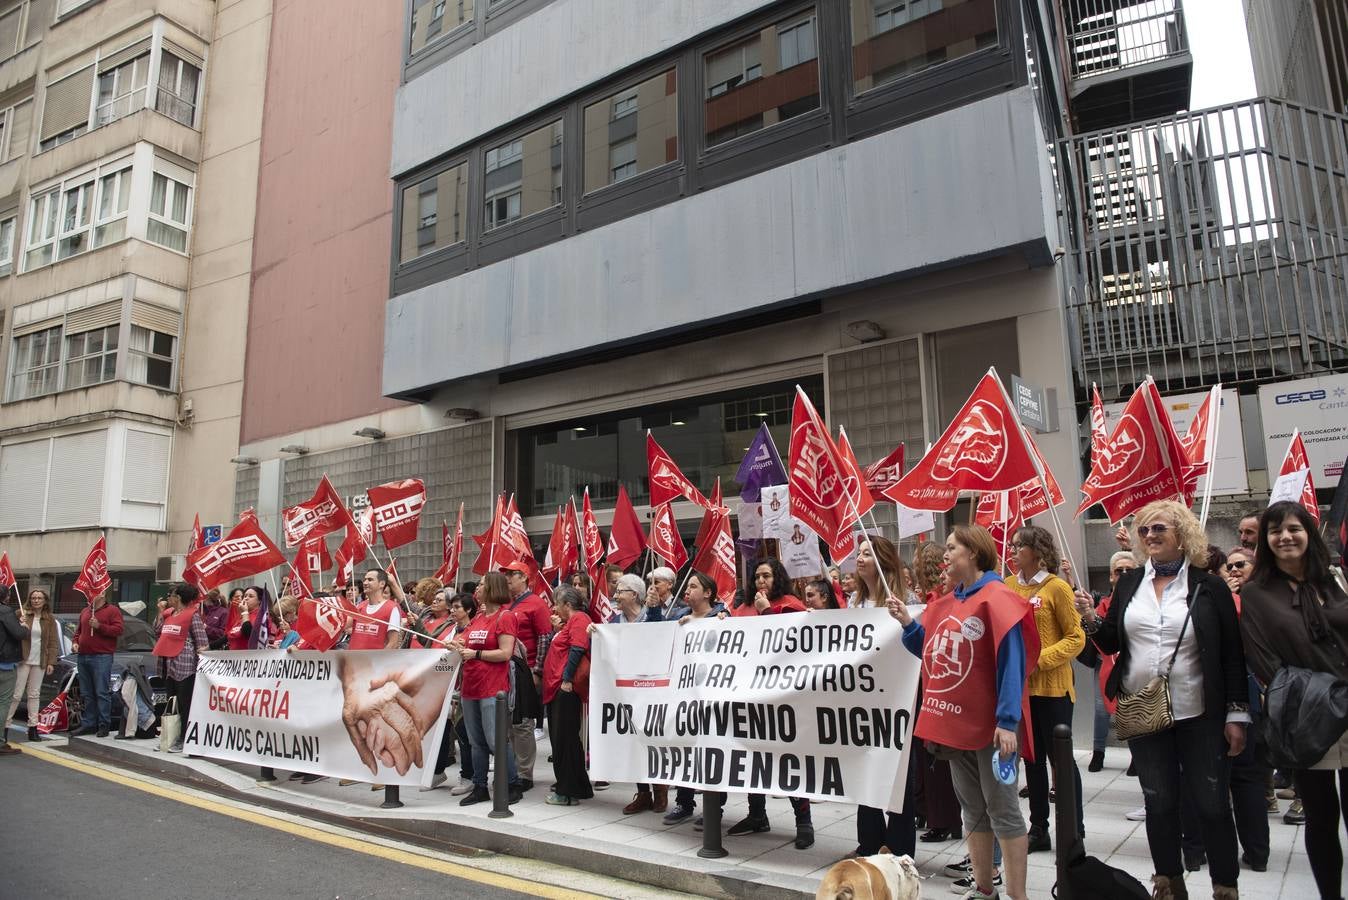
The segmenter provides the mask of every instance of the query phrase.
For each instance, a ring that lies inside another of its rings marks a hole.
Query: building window
[[[166,333],[151,330],[142,326],[131,325],[130,342],[126,378],[132,382],[166,390],[173,390],[173,368],[176,337]]]
[[[72,389],[94,385],[114,380],[115,376],[119,325],[111,325],[106,327],[67,336],[64,389]]]
[[[10,401],[37,397],[57,391],[59,382],[62,328],[58,326],[15,338],[9,396]]]
[[[131,167],[123,160],[71,178],[59,186],[44,189],[34,196],[30,204],[30,225],[28,247],[25,258],[25,270],[30,270],[125,238]],[[108,169],[115,169],[105,174],[99,173]]]
[[[194,125],[200,79],[200,69],[165,50],[161,59],[155,108],[159,112],[189,127]]]
[[[98,82],[98,94],[95,121],[95,127],[100,127],[144,107],[146,96],[151,55],[147,52],[100,74]]]
[[[187,184],[156,171],[153,176],[146,235],[148,240],[166,247],[185,253],[187,249],[187,239],[190,211],[191,188]]]
[[[858,93],[905,78],[946,62],[998,44],[996,0],[856,0],[852,4],[853,64],[854,89]]]
[[[16,224],[16,219],[14,215],[0,220],[0,269],[8,269],[12,266]]]
[[[776,23],[734,43],[706,54],[704,58],[704,76],[706,87],[704,106],[706,145],[712,147],[771,126],[818,108],[820,104],[819,75],[815,16],[811,15]]]
[[[441,37],[472,21],[474,16],[474,0],[415,0],[412,12],[410,43],[410,53],[415,54]]]
[[[20,26],[23,10],[21,4],[0,16],[0,59],[5,59],[17,53],[20,48],[20,42],[21,30]]]
[[[678,157],[678,98],[676,72],[672,68],[584,108],[584,189],[587,193],[675,161]]]
[[[400,239],[400,261],[405,262],[434,251],[464,241],[466,237],[466,216],[468,209],[468,168],[466,164],[461,164],[403,189],[402,221]]]
[[[560,119],[520,137],[488,149],[485,155],[485,213],[484,230],[491,230],[560,204],[562,183],[563,125]]]

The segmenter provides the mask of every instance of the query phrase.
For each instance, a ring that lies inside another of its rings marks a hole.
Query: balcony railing
[[[1188,50],[1181,0],[1063,0],[1063,10],[1073,79],[1081,79],[1116,71],[1185,54]]]
[[[1230,384],[1348,369],[1348,118],[1275,100],[1260,99],[1069,138],[1059,144],[1057,163],[1065,192],[1073,269],[1068,305],[1080,388],[1094,381],[1110,392],[1125,391],[1150,373],[1164,390],[1195,389],[1219,379]]]

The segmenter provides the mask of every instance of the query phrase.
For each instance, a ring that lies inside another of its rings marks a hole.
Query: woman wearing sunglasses
[[[1112,699],[1142,691],[1155,677],[1169,675],[1169,695],[1174,724],[1157,732],[1128,740],[1144,793],[1148,842],[1155,870],[1153,898],[1188,900],[1181,849],[1180,797],[1187,793],[1193,802],[1207,854],[1215,900],[1237,898],[1239,869],[1236,836],[1229,798],[1229,758],[1243,751],[1250,718],[1244,657],[1232,594],[1223,580],[1204,571],[1208,542],[1191,510],[1173,501],[1156,501],[1143,508],[1135,520],[1136,548],[1146,558],[1143,567],[1120,576],[1106,618],[1098,618],[1088,599],[1077,598],[1085,627],[1101,652],[1118,656],[1105,688]]]
[[[1239,593],[1253,571],[1253,552],[1241,547],[1230,549],[1221,574],[1235,597],[1239,609]]]

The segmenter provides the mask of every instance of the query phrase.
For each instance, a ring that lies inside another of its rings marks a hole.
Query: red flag
[[[694,503],[704,507],[708,506],[708,500],[685,476],[670,456],[663,449],[648,430],[647,437],[647,452],[650,501],[653,506],[685,496]]]
[[[300,504],[283,509],[281,516],[286,548],[298,547],[309,535],[323,536],[338,530],[346,524],[350,517],[340,497],[325,474],[322,478],[312,498]]]
[[[716,582],[718,599],[728,603],[733,596],[737,586],[736,565],[736,550],[731,530],[729,512],[723,509],[712,511],[713,519],[708,540],[698,547],[692,565],[694,569],[710,576]]]
[[[531,543],[518,509],[513,493],[506,506],[500,531],[501,543],[505,549],[507,558],[519,561],[525,568],[525,574],[533,591],[543,597],[551,597],[551,590],[534,555]]]
[[[294,627],[298,631],[306,649],[330,651],[340,638],[355,610],[345,598],[340,597],[308,598],[301,601]]]
[[[1010,548],[1011,539],[1015,532],[1026,523],[1021,506],[1021,491],[990,492],[981,494],[973,522],[986,528],[992,536],[997,546],[999,555],[1008,570],[1015,571],[1015,553]],[[1040,494],[1042,499],[1042,488]]]
[[[388,551],[416,541],[420,515],[426,500],[425,486],[420,479],[405,479],[370,488],[367,492],[373,513],[374,524]]]
[[[591,617],[597,624],[607,623],[614,613],[614,608],[607,593],[607,579],[594,579],[593,584],[593,600],[591,604]]]
[[[646,547],[646,540],[637,515],[624,486],[620,484],[606,552],[608,560],[624,569],[640,558]]]
[[[312,595],[312,578],[315,573],[321,573],[332,567],[332,560],[327,548],[325,538],[312,532],[301,544],[294,563],[294,580],[302,584],[306,595]]]
[[[1032,480],[1021,486],[1018,490],[1017,504],[1022,522],[1049,509],[1050,502],[1045,497],[1043,486],[1037,476]],[[1061,489],[1033,439],[1026,433],[1024,437],[1047,481],[1051,499],[1051,505],[1056,507],[1066,501]]]
[[[840,460],[843,464],[846,475],[848,494],[858,498],[855,509],[858,519],[873,508],[875,501],[867,485],[867,481],[848,439],[844,428],[840,426],[837,447]]]
[[[1279,472],[1280,476],[1288,475],[1305,470],[1306,478],[1299,501],[1316,521],[1320,522],[1320,514],[1310,470],[1310,462],[1299,429],[1294,431]]]
[[[447,586],[453,586],[456,581],[462,551],[463,539],[463,519],[464,505],[461,501],[458,513],[455,530],[452,540],[446,523],[442,523],[442,565],[432,576]]]
[[[1105,446],[1093,457],[1091,470],[1081,489],[1085,496],[1077,511],[1077,515],[1095,503],[1101,503],[1110,519],[1115,522],[1155,500],[1173,498],[1184,494],[1184,453],[1152,382],[1148,379],[1134,393],[1122,411],[1119,421]]]
[[[501,544],[501,532],[505,511],[505,498],[503,494],[498,496],[492,519],[486,531],[472,536],[479,547],[480,552],[472,568],[473,573],[481,576],[497,569],[500,561],[504,561],[510,554]]]
[[[670,503],[665,502],[654,509],[650,530],[649,545],[650,549],[667,564],[676,570],[680,569],[687,562],[688,558]]]
[[[90,601],[103,594],[112,586],[108,568],[106,538],[101,536],[88,554],[83,564],[82,569],[73,586],[77,590],[84,594]]]
[[[695,549],[703,546],[707,541],[716,521],[716,514],[723,511],[728,514],[729,510],[724,506],[720,479],[718,475],[708,504],[705,508],[701,522],[693,543]]]
[[[193,558],[204,546],[204,537],[198,513],[194,517],[194,522],[191,539],[186,554],[183,575],[183,579],[187,584],[197,585],[199,577],[193,564]]]
[[[65,685],[52,701],[40,710],[36,715],[37,727],[38,733],[47,734],[64,732],[69,729],[68,710],[68,691],[76,676],[76,672],[72,671],[70,676]]]
[[[262,529],[256,517],[245,515],[235,527],[220,541],[207,548],[198,558],[195,565],[200,577],[200,587],[208,591],[223,583],[263,573],[279,565],[288,564],[284,556]]]
[[[1221,384],[1213,386],[1180,441],[1185,453],[1186,466],[1185,475],[1186,494],[1196,490],[1198,478],[1210,471],[1211,455],[1215,452],[1215,446],[1211,438],[1211,431],[1215,414],[1221,403]]]
[[[798,387],[793,411],[788,468],[790,514],[824,539],[834,559],[842,559],[849,555],[855,544],[851,526],[859,520],[859,509],[870,499],[859,471],[843,460],[824,423],[802,389]]]
[[[8,553],[0,553],[0,600],[12,588],[17,584],[17,579],[7,554]]]
[[[560,580],[568,578],[577,570],[579,555],[574,513],[574,507],[568,502],[565,513],[562,506],[557,507],[556,515],[545,558],[543,570],[546,577],[550,580]]]
[[[362,510],[347,524],[344,540],[336,552],[336,561],[338,569],[337,585],[344,586],[353,577],[355,565],[364,559],[368,549],[374,541],[374,528],[371,508],[367,507]]]
[[[603,575],[604,562],[603,564],[604,545],[589,499],[588,487],[585,488],[583,499],[581,521],[581,539],[587,573],[596,583]]]
[[[897,448],[884,458],[866,467],[863,473],[866,485],[872,495],[881,494],[888,488],[898,482],[902,478],[904,459],[904,445],[900,444]]]
[[[975,388],[970,397],[935,444],[899,482],[884,492],[886,497],[911,509],[944,512],[954,505],[961,491],[994,492],[1014,489],[1037,476],[1021,429],[994,370],[989,370]]]
[[[1092,405],[1090,413],[1091,451],[1092,458],[1106,446],[1108,441],[1108,434],[1104,406],[1096,385],[1092,382]]]

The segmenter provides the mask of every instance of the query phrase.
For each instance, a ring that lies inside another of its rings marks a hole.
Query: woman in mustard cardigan
[[[1047,766],[1054,726],[1061,723],[1071,727],[1075,697],[1072,661],[1084,647],[1085,639],[1072,588],[1059,574],[1060,558],[1052,536],[1047,530],[1036,526],[1024,526],[1015,533],[1011,546],[1015,553],[1019,574],[1006,579],[1007,586],[1031,602],[1041,645],[1038,665],[1029,678],[1030,709],[1035,759],[1025,765],[1030,802],[1029,852],[1052,850],[1049,834],[1050,793]],[[1076,784],[1078,831],[1083,834],[1081,781],[1079,771],[1073,761],[1071,774]],[[1060,779],[1065,773],[1055,771],[1055,778]]]

